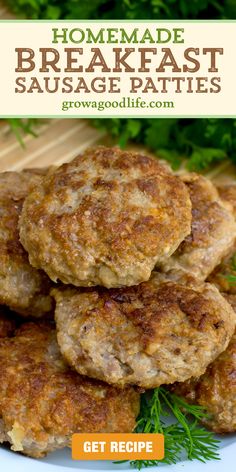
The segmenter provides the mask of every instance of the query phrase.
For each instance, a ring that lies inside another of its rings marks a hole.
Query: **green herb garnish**
[[[130,142],[144,145],[159,157],[168,161],[174,170],[178,169],[182,164],[187,169],[191,171],[202,172],[223,161],[229,159],[236,164],[236,119],[230,119],[131,119],[125,119],[113,118],[111,119],[91,119],[90,122],[96,127],[106,132],[113,137],[113,143],[119,145],[122,149]],[[33,119],[24,120],[20,119],[9,119],[8,121],[12,129],[22,144],[22,134],[29,133],[34,134],[33,127],[41,120]]]
[[[12,118],[5,120],[9,123],[11,131],[15,134],[15,135],[20,144],[24,147],[24,139],[23,139],[25,135],[29,134],[36,137],[37,136],[34,130],[34,125],[40,120],[32,119],[33,118],[25,119]]]
[[[106,131],[113,137],[115,144],[125,147],[128,142],[134,142],[145,146],[159,157],[168,161],[173,169],[178,169],[183,164],[190,171],[194,171],[201,172],[210,168],[214,165],[227,159],[231,159],[232,163],[236,163],[236,119],[230,119],[137,119],[126,119],[112,118],[114,119],[91,120],[96,127]]]
[[[226,0],[223,2],[219,0],[183,0],[179,1],[173,0],[93,0],[91,3],[86,0],[7,0],[7,2],[14,12],[22,17],[26,17],[36,19],[57,19],[61,18],[82,19],[95,19],[100,18],[111,19],[148,19],[150,18],[155,19],[204,18],[234,18],[236,11],[235,0]]]
[[[165,458],[160,461],[154,461],[142,460],[130,461],[130,465],[140,470],[144,467],[156,466],[161,463],[168,464],[174,464],[181,460],[184,456],[191,460],[196,459],[202,462],[214,459],[219,459],[218,449],[220,441],[216,440],[211,432],[209,432],[199,425],[199,420],[207,417],[208,415],[202,407],[188,404],[181,398],[162,387],[160,387],[141,395],[141,408],[135,432],[140,433],[163,433],[165,438]],[[176,420],[170,424],[171,416]],[[119,461],[119,463],[128,461]]]

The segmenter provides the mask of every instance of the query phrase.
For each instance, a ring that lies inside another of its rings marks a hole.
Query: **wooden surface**
[[[28,167],[42,167],[54,164],[59,164],[71,160],[78,154],[88,147],[93,145],[101,139],[102,133],[90,126],[86,121],[77,119],[56,119],[54,120],[45,120],[41,125],[36,127],[37,137],[29,135],[24,137],[24,148],[20,145],[15,136],[10,130],[9,126],[6,122],[2,121],[0,125],[0,171],[11,170],[18,170]]]

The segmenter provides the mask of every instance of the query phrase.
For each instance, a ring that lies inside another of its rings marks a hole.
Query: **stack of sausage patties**
[[[10,442],[13,449],[38,458],[51,450],[70,445],[72,434],[76,432],[128,432],[134,430],[139,408],[139,392],[166,384],[190,400],[206,406],[210,414],[209,426],[218,431],[234,431],[236,427],[235,353],[236,349],[234,335],[236,315],[229,299],[213,275],[212,284],[205,280],[226,256],[231,257],[236,236],[236,226],[232,204],[221,198],[217,190],[209,180],[197,174],[189,174],[178,177],[156,159],[139,153],[121,151],[116,148],[99,147],[87,151],[69,163],[53,169],[0,174],[0,303],[28,320],[16,328],[8,324],[14,317],[12,312],[4,313],[0,353],[0,440]],[[221,385],[220,372],[224,371]]]

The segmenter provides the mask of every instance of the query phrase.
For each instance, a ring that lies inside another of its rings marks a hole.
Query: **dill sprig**
[[[140,433],[163,433],[165,440],[165,456],[163,460],[138,460],[130,461],[130,465],[139,470],[145,467],[157,466],[161,463],[169,464],[174,464],[186,457],[190,460],[196,459],[202,462],[214,459],[219,459],[218,451],[219,441],[215,439],[213,434],[199,425],[199,421],[208,416],[204,409],[200,406],[188,404],[181,398],[165,389],[164,387],[160,387],[141,395],[141,407],[135,432]],[[170,424],[171,416],[175,418],[174,422]],[[119,461],[119,463],[124,462],[128,461]]]

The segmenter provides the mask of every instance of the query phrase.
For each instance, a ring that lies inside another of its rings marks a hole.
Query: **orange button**
[[[72,436],[72,458],[75,460],[160,460],[164,458],[164,438],[163,434],[151,434],[135,433],[127,434],[105,433],[87,434],[77,433]]]

